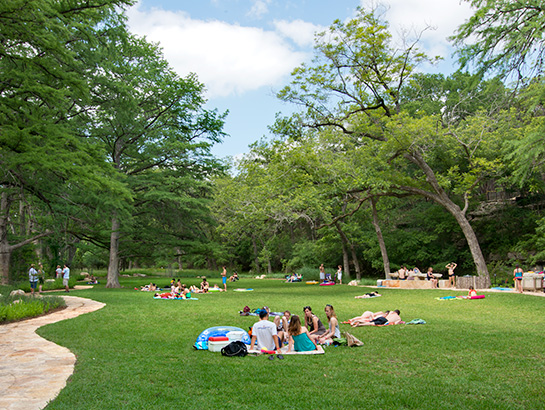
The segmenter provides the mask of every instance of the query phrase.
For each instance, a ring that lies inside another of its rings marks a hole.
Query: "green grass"
[[[382,289],[383,297],[372,299],[354,299],[355,295],[365,293],[368,289],[343,286],[322,287],[301,283],[287,284],[280,281],[243,279],[227,288],[252,287],[256,291],[244,293],[233,292],[198,295],[199,301],[153,300],[150,293],[134,291],[132,287],[151,282],[149,278],[121,278],[124,289],[105,289],[102,284],[91,290],[73,291],[71,295],[87,297],[106,303],[106,307],[96,312],[42,327],[37,331],[40,335],[70,349],[78,358],[75,370],[67,385],[47,409],[280,409],[526,409],[543,407],[541,378],[545,371],[543,298],[524,295],[489,293],[484,300],[462,301],[437,301],[434,297],[462,293],[449,291]],[[364,342],[363,348],[328,347],[322,356],[286,356],[285,360],[268,361],[266,356],[225,358],[218,353],[194,350],[192,346],[201,331],[211,326],[230,325],[246,329],[255,322],[256,317],[242,317],[237,314],[245,305],[255,308],[267,305],[274,311],[288,310],[301,315],[303,306],[308,305],[325,321],[324,306],[332,303],[341,321],[360,314],[365,310],[400,309],[403,320],[422,318],[428,322],[424,325],[351,328],[347,325],[340,325]],[[198,284],[199,279],[186,279],[187,284]]]

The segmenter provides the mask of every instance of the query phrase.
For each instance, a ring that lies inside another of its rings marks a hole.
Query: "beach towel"
[[[283,355],[309,355],[324,354],[325,352],[322,346],[318,345],[318,346],[317,350],[312,351],[298,352],[294,351],[288,352],[288,346],[285,346],[281,348],[279,352]],[[249,354],[259,355],[263,353],[259,350],[254,348],[254,349],[248,351]]]
[[[411,321],[406,323],[408,325],[425,324],[427,323],[422,319],[414,319],[412,320]]]
[[[200,300],[197,298],[179,298],[168,298],[154,297],[154,299],[159,300]]]

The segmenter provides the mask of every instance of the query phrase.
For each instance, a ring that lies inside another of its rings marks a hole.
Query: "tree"
[[[52,232],[54,216],[59,204],[65,201],[67,187],[86,189],[97,186],[115,196],[122,195],[122,188],[109,180],[109,168],[98,151],[77,135],[75,121],[84,111],[88,93],[89,66],[94,59],[93,51],[97,41],[97,25],[113,17],[115,8],[131,3],[123,0],[101,0],[57,2],[42,0],[23,1],[15,0],[0,5],[0,20],[2,27],[0,35],[0,142],[1,161],[0,176],[1,205],[0,214],[0,267],[2,283],[8,283],[11,252]],[[31,229],[16,230],[13,226],[29,216],[30,209],[33,213]],[[18,204],[23,213],[14,211],[13,206]]]
[[[543,67],[542,62],[545,55],[545,40],[543,36],[543,28],[545,24],[545,6],[541,0],[467,0],[476,10],[475,14],[465,23],[459,27],[457,33],[451,38],[457,46],[462,68],[473,64],[478,71],[482,75],[490,71],[498,73],[503,77],[513,74],[516,80],[528,79],[541,74]]]
[[[103,56],[102,70],[93,83],[93,125],[88,132],[90,137],[98,142],[107,154],[109,161],[116,170],[118,180],[130,189],[132,200],[110,210],[110,254],[107,287],[119,287],[118,279],[121,251],[121,240],[131,241],[149,238],[142,228],[154,229],[154,247],[169,241],[174,250],[176,234],[179,241],[186,239],[191,230],[190,226],[197,217],[202,217],[201,209],[206,209],[207,179],[222,169],[218,161],[210,155],[210,147],[221,140],[224,115],[204,109],[203,87],[192,74],[185,78],[179,78],[169,66],[158,47],[121,30],[115,41],[107,43],[102,50]],[[181,224],[179,216],[187,216]],[[186,228],[184,233],[176,225]]]
[[[347,23],[336,21],[327,32],[318,35],[316,45],[316,56],[311,67],[302,66],[293,72],[291,85],[283,89],[279,94],[280,99],[302,105],[305,109],[306,126],[316,128],[337,128],[350,137],[364,149],[368,149],[373,140],[382,162],[373,161],[378,175],[375,185],[379,185],[383,193],[399,191],[423,196],[438,203],[454,216],[467,240],[479,275],[489,281],[487,266],[476,236],[466,216],[470,191],[478,184],[481,176],[473,170],[465,174],[469,177],[463,185],[464,204],[461,208],[444,188],[446,181],[440,181],[429,161],[439,154],[432,149],[439,145],[433,141],[443,136],[443,131],[437,129],[438,119],[430,116],[413,118],[402,112],[402,89],[410,79],[419,63],[426,60],[426,56],[418,51],[416,41],[399,50],[391,46],[391,38],[386,24],[377,17],[375,11],[366,12],[359,8],[357,17]],[[409,162],[402,167],[404,174],[399,173],[391,164],[399,165],[400,159]],[[360,191],[367,191],[370,186],[360,185]],[[418,182],[410,182],[413,177],[419,178]]]

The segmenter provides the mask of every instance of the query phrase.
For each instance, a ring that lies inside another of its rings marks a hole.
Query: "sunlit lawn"
[[[462,293],[449,291],[382,289],[382,297],[371,299],[354,299],[355,295],[366,293],[369,289],[345,286],[321,287],[302,283],[287,284],[277,280],[242,280],[225,293],[198,295],[199,301],[153,300],[152,294],[133,290],[134,286],[149,283],[150,279],[122,279],[125,289],[110,290],[100,285],[91,290],[73,291],[71,295],[91,298],[108,304],[102,310],[41,328],[39,334],[72,350],[78,357],[75,372],[66,387],[47,409],[172,409],[176,408],[237,409],[328,409],[528,409],[543,408],[543,388],[542,377],[545,373],[544,314],[544,298],[523,295],[491,293],[484,300],[462,301],[437,301],[435,297]],[[328,347],[324,356],[288,356],[283,360],[267,360],[267,356],[236,358],[226,358],[217,353],[194,350],[192,346],[201,331],[211,326],[230,325],[247,329],[257,318],[239,316],[238,312],[246,305],[255,308],[267,305],[274,311],[290,310],[301,315],[303,306],[308,305],[326,322],[323,307],[328,303],[333,305],[342,321],[368,310],[400,309],[404,321],[422,317],[428,324],[353,328],[341,324],[341,330],[349,331],[366,344],[360,348]],[[233,292],[233,287],[252,287],[254,292]],[[185,279],[186,284],[197,284],[200,279]]]

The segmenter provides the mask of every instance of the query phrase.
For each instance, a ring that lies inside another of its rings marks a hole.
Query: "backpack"
[[[246,345],[241,341],[235,341],[230,343],[221,349],[221,355],[231,357],[235,356],[239,356],[243,357],[247,355],[248,353]]]

